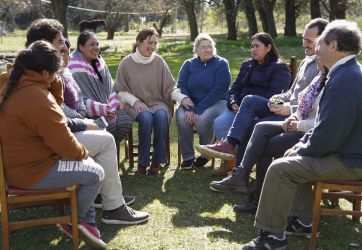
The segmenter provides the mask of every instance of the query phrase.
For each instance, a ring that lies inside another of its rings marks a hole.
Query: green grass
[[[135,169],[130,169],[127,162],[121,162],[120,167],[120,174],[125,194],[138,196],[133,208],[147,211],[151,214],[149,222],[138,226],[112,226],[102,224],[100,220],[101,210],[97,214],[97,221],[103,238],[109,245],[108,249],[239,249],[242,244],[247,242],[256,236],[257,232],[253,226],[254,216],[247,214],[236,214],[231,210],[234,204],[247,198],[244,196],[231,193],[213,193],[208,188],[210,181],[220,179],[211,177],[212,168],[209,163],[207,167],[190,171],[180,171],[177,165],[177,132],[175,121],[171,124],[171,165],[161,169],[161,174],[156,176],[141,175],[135,175]],[[357,243],[362,244],[362,225],[352,223],[348,217],[331,217],[323,216],[320,223],[322,238],[317,241],[319,249],[348,249],[348,243]],[[71,249],[73,243],[57,231],[54,226],[45,226],[16,231],[11,234],[11,249]],[[160,41],[159,52],[166,60],[175,79],[184,60],[192,56],[192,44],[187,37],[173,37],[169,36]],[[218,36],[216,40],[219,54],[229,60],[233,78],[235,79],[241,62],[249,57],[249,40],[227,41]],[[135,36],[134,32],[130,34],[117,34],[115,41],[106,41],[104,32],[99,35],[102,46],[107,45],[111,47],[104,55],[113,76],[115,75],[121,56],[129,53],[131,45]],[[304,57],[300,38],[289,38],[281,37],[276,39],[276,43],[282,55],[287,59],[292,55],[296,55],[299,61]],[[23,33],[18,32],[6,37],[6,43],[0,44],[0,53],[15,51],[24,44]],[[309,240],[296,237],[288,237],[288,249],[308,249]],[[46,213],[52,213],[49,209],[33,209],[25,211],[17,211],[11,215],[16,218],[23,217],[33,214],[41,216]],[[71,42],[75,46],[76,34],[71,33]],[[122,143],[121,159],[124,159],[124,152]],[[88,249],[82,242],[81,249]],[[345,201],[344,206],[349,205]]]

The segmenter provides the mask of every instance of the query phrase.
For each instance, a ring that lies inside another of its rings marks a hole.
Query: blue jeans
[[[154,130],[154,135],[153,146],[154,144],[152,159],[153,162],[159,164],[163,164],[167,162],[166,147],[166,139],[169,126],[169,121],[167,111],[161,108],[152,113],[153,112],[146,111],[140,112],[136,118],[136,120],[139,124],[138,136],[139,142],[138,155],[138,159],[139,165],[144,167],[148,167],[150,162],[150,154],[151,140],[152,130]]]
[[[94,200],[99,192],[101,188],[104,177],[104,172],[103,168],[89,157],[88,159],[79,161],[73,160],[60,160],[53,166],[47,176],[30,188],[36,189],[59,188],[78,184],[81,186],[77,191],[78,219],[80,221],[85,221],[89,223],[95,224],[95,209],[93,205]]]
[[[199,136],[199,143],[202,145],[209,144],[214,141],[214,136],[213,123],[216,117],[223,113],[226,108],[226,103],[224,100],[220,100],[212,106],[207,109],[201,114],[198,117],[195,127]],[[185,122],[185,112],[184,108],[180,105],[176,111],[176,117],[178,129],[180,143],[180,147],[183,160],[190,160],[195,157],[193,131],[193,127]]]
[[[269,109],[267,105],[269,99],[255,95],[248,95],[243,98],[240,107],[235,117],[231,127],[227,136],[241,143],[246,139],[244,138],[250,134],[255,123],[255,118],[261,118],[274,115]]]
[[[218,140],[225,139],[232,124],[236,115],[236,112],[231,111],[228,109],[227,109],[219,116],[214,120],[213,128],[215,132],[215,136],[216,140]]]

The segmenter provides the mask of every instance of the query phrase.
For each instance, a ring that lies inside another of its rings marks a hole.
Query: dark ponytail
[[[52,74],[57,72],[60,68],[62,60],[60,53],[55,49],[54,49],[50,43],[43,41],[37,41],[30,45],[28,49],[23,50],[19,52],[17,56],[12,70],[10,74],[4,94],[2,102],[0,105],[0,112],[2,109],[3,105],[12,93],[16,87],[22,75],[24,74],[25,70],[31,70],[41,74],[45,70]]]

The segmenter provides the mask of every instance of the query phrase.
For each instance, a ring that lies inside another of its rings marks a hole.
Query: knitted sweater
[[[138,114],[133,107],[134,104],[138,99],[148,106],[151,111],[154,111],[160,108],[164,108],[168,113],[168,117],[172,119],[173,109],[172,94],[175,89],[175,81],[166,63],[161,56],[155,54],[154,58],[150,63],[144,64],[135,62],[132,58],[132,54],[131,54],[122,59],[119,65],[115,82],[115,88],[122,102],[126,102],[125,109],[134,120]]]
[[[218,101],[226,98],[227,91],[230,85],[231,77],[228,61],[221,57],[216,55],[211,59],[206,62],[202,62],[199,58],[194,58],[186,60],[183,64],[179,72],[177,86],[181,89],[181,93],[187,95],[194,102],[195,106],[194,112],[197,114],[201,114],[208,108],[212,106]]]
[[[44,178],[58,160],[65,158],[79,160],[83,159],[87,156],[87,152],[84,146],[78,142],[67,126],[65,116],[60,107],[57,103],[55,99],[61,99],[62,91],[49,91],[50,85],[40,74],[33,71],[26,70],[24,75],[21,78],[16,88],[6,101],[0,114],[0,134],[3,151],[5,170],[7,182],[11,185],[25,188],[30,187]]]
[[[97,71],[93,68],[91,63],[86,59],[78,49],[74,50],[70,57],[68,67],[72,73],[73,77],[78,84],[84,97],[87,110],[87,113],[89,117],[101,116],[106,115],[107,111],[113,111],[119,107],[119,101],[113,108],[113,101],[118,101],[118,99],[114,92],[114,87],[113,80],[111,76],[108,68],[103,58],[99,57],[95,65]],[[108,107],[112,106],[112,110],[107,110],[107,105]]]

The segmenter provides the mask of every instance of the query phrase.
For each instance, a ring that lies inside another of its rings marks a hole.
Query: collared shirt
[[[349,60],[356,57],[356,55],[351,55],[344,57],[333,64],[329,71],[329,73],[327,75],[327,79],[328,79],[333,71],[334,70],[340,65],[344,64],[345,63]],[[327,85],[327,82],[326,83]]]

